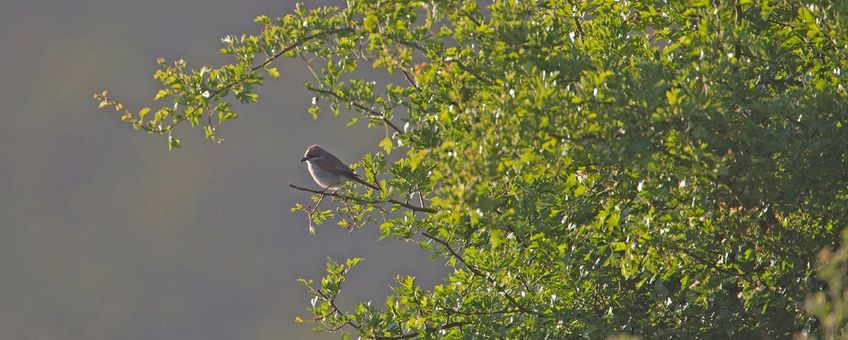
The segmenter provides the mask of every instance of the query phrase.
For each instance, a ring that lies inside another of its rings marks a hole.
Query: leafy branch
[[[180,141],[172,136],[172,131],[183,122],[188,121],[194,126],[200,124],[200,119],[205,113],[206,121],[204,128],[206,138],[216,142],[222,141],[216,134],[216,130],[224,121],[237,118],[229,103],[222,101],[225,93],[234,92],[237,99],[243,102],[255,102],[257,97],[249,88],[254,84],[261,83],[262,77],[256,72],[265,68],[272,77],[278,77],[279,73],[273,68],[268,68],[274,61],[314,40],[327,36],[346,33],[355,32],[354,28],[342,27],[323,30],[306,35],[279,49],[268,46],[272,52],[260,63],[249,66],[253,54],[257,52],[249,49],[260,49],[259,42],[241,48],[246,50],[235,49],[232,44],[232,38],[227,36],[224,40],[231,46],[221,51],[238,55],[239,60],[238,64],[227,64],[215,70],[207,66],[189,71],[185,70],[186,64],[184,60],[179,60],[170,66],[160,57],[156,62],[164,68],[156,72],[155,78],[161,81],[165,87],[157,92],[153,100],[174,97],[173,107],[163,107],[156,111],[151,119],[145,121],[145,116],[152,111],[146,107],[136,112],[130,111],[120,102],[109,96],[109,91],[103,91],[93,96],[100,108],[109,107],[122,114],[121,119],[129,123],[135,129],[158,135],[168,134],[169,147],[180,147]],[[217,123],[213,123],[212,115],[217,112],[218,116]],[[170,116],[170,123],[165,122]],[[185,108],[178,111],[181,106]]]
[[[490,275],[484,273],[475,266],[467,262],[465,258],[452,248],[448,242],[426,232],[421,231],[421,234],[426,237],[442,245],[449,253],[452,256],[462,263],[467,268],[473,273],[478,276],[484,278],[497,288],[501,285]],[[511,305],[522,312],[539,316],[545,316],[545,314],[533,310],[521,304],[513,297],[505,291],[501,290],[501,292]]]

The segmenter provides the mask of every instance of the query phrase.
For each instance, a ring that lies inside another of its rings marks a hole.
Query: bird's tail
[[[381,191],[381,189],[377,186],[369,183],[363,180],[357,175],[354,174],[354,175],[350,177],[353,180],[361,184],[365,185],[378,191]]]

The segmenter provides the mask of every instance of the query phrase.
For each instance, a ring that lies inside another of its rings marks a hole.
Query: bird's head
[[[306,150],[304,154],[304,156],[301,160],[301,162],[310,160],[321,157],[327,151],[325,151],[318,145],[310,145]]]

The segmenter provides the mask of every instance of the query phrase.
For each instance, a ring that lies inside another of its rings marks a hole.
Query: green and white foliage
[[[347,228],[378,227],[384,236],[413,241],[456,270],[431,290],[421,289],[412,277],[399,277],[385,303],[365,303],[346,308],[336,304],[347,273],[359,260],[328,264],[328,276],[318,281],[304,280],[312,300],[309,316],[298,320],[315,323],[317,328],[365,338],[530,338],[601,337],[622,332],[652,338],[786,337],[805,328],[815,334],[818,326],[804,310],[805,297],[823,286],[815,275],[815,255],[820,248],[836,244],[848,220],[848,51],[848,2],[751,0],[647,1],[351,1],[344,7],[299,8],[281,18],[258,17],[259,34],[224,37],[221,53],[235,58],[232,64],[191,68],[183,61],[163,62],[155,77],[164,85],[154,98],[165,104],[155,110],[128,111],[106,93],[95,96],[106,106],[114,107],[133,128],[168,136],[171,146],[179,146],[176,125],[201,127],[208,138],[217,142],[219,126],[236,117],[231,102],[256,102],[255,88],[281,73],[273,64],[280,58],[299,58],[315,77],[307,86],[315,95],[310,115],[331,114],[387,131],[359,165],[367,180],[381,185],[381,192],[342,190],[321,208],[298,206],[316,224],[336,218]],[[361,67],[385,70],[393,83],[359,78]]]

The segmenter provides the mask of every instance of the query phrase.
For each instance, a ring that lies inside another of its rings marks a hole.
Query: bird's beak
[[[309,159],[305,157],[304,157],[299,161],[303,162],[307,160]]]

